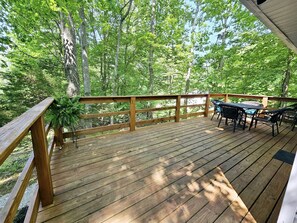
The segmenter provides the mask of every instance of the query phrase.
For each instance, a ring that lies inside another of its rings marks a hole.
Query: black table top
[[[249,104],[241,103],[232,103],[222,102],[224,103],[220,103],[220,105],[223,105],[236,107],[244,109],[253,109],[260,110],[264,108],[262,105],[257,105],[259,106]]]

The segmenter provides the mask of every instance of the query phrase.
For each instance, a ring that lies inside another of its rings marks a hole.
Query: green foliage
[[[143,95],[149,93],[149,52],[153,49],[154,94],[178,94],[184,92],[189,65],[193,62],[190,81],[189,92],[222,92],[271,95],[280,96],[284,74],[287,69],[288,49],[248,11],[243,6],[240,1],[226,0],[206,0],[196,1],[170,0],[156,1],[156,15],[155,34],[151,32],[152,9],[150,0],[134,0],[130,13],[123,23],[121,34],[121,45],[119,51],[117,88],[115,92],[119,95]],[[100,1],[30,0],[20,1],[2,0],[0,6],[0,41],[0,125],[4,124],[48,96],[64,96],[68,80],[64,74],[64,68],[63,49],[60,32],[61,20],[60,13],[73,16],[76,39],[80,40],[80,33],[81,19],[79,15],[80,8],[84,6],[87,25],[88,55],[92,95],[111,95],[114,84],[114,73],[117,39],[119,32],[119,17],[128,9],[124,7],[127,2],[123,0],[115,1],[104,0]],[[297,85],[296,56],[293,56],[289,69],[291,73],[288,96],[297,97]],[[77,41],[77,64],[80,71],[80,79],[84,80],[81,70],[81,50],[80,41]],[[192,32],[191,26],[198,3],[199,9],[196,26]]]
[[[54,128],[66,127],[67,128],[73,128],[77,123],[78,125],[80,115],[83,113],[83,106],[79,101],[79,97],[70,98],[65,96],[55,100],[53,104],[51,105],[50,110],[49,118]]]

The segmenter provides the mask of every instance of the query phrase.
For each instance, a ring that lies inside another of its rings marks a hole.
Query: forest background
[[[102,0],[98,1],[92,0],[73,1],[59,0],[2,0],[0,14],[0,127],[46,97],[51,96],[72,95],[144,95],[206,93],[233,93],[297,97],[296,55],[292,52],[266,28],[237,0]]]

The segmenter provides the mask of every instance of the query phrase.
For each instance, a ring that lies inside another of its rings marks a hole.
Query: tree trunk
[[[281,95],[281,97],[287,97],[288,95],[289,84],[291,76],[291,63],[293,58],[293,54],[291,50],[289,50],[288,53],[286,63],[286,68],[284,72],[284,76],[282,84]],[[281,104],[282,107],[284,105],[282,101]]]
[[[195,45],[195,29],[197,25],[200,5],[199,1],[197,1],[196,4],[196,8],[194,16],[191,23],[191,29],[189,38],[190,46],[190,60],[188,66],[187,74],[185,80],[185,94],[188,94],[189,92],[190,86],[191,74],[195,59],[195,55],[194,51]],[[184,113],[186,114],[188,110],[186,106],[184,109]],[[185,99],[184,104],[187,105],[188,103],[188,99]]]
[[[113,84],[112,93],[113,95],[117,95],[118,90],[117,85],[119,85],[119,79],[118,68],[120,48],[121,40],[121,36],[123,24],[130,12],[133,0],[129,0],[129,2],[122,7],[121,10],[120,20],[119,25],[117,37],[116,53],[115,58],[114,76],[114,82],[111,84]],[[128,3],[128,8],[125,14],[122,14],[122,12],[127,5]]]
[[[94,9],[92,8],[90,12],[91,21],[91,25],[93,37],[93,39],[96,46],[98,43],[96,35],[96,30],[94,26],[95,21],[94,14]]]
[[[82,20],[81,27],[80,32],[81,30],[81,38],[82,56],[82,69],[84,85],[84,95],[86,96],[90,96],[91,94],[90,78],[89,73],[89,67],[88,60],[87,47],[88,45],[87,40],[86,25],[84,9],[82,6],[79,13]]]
[[[133,0],[129,0],[129,2],[124,5],[121,9],[121,13],[120,18],[118,31],[117,38],[116,52],[115,59],[114,76],[114,80],[112,84],[112,94],[114,95],[118,95],[120,82],[120,79],[118,71],[119,62],[119,57],[121,40],[121,36],[123,24],[125,20],[129,14],[132,4]],[[122,14],[123,10],[127,5],[128,3],[128,8],[125,14]],[[114,117],[112,116],[111,115],[110,124],[113,124],[114,122]],[[115,107],[114,108],[115,110]]]
[[[65,72],[68,82],[67,91],[67,95],[71,97],[75,96],[80,94],[80,83],[78,71],[77,66],[76,45],[76,38],[75,29],[72,17],[70,13],[69,14],[66,19],[65,16],[61,11],[60,17],[61,15],[61,25],[60,23],[61,36],[64,49],[64,64]]]
[[[223,72],[225,59],[224,54],[226,46],[227,30],[227,24],[228,18],[222,18],[222,23],[223,31],[221,35],[219,35],[218,39],[221,39],[221,44],[223,48],[223,55],[220,59],[218,65],[218,72],[221,73]],[[228,92],[227,77],[228,77],[227,74],[223,77],[224,79],[224,88],[225,86],[224,92]]]
[[[148,63],[149,79],[149,85],[148,90],[149,88],[149,94],[153,95],[154,93],[154,71],[153,67],[154,59],[154,47],[152,46],[150,46],[149,53]],[[156,17],[156,0],[151,0],[151,16],[150,27],[150,31],[153,37],[154,36],[155,36]]]
[[[88,45],[87,41],[86,24],[85,18],[84,7],[82,7],[79,12],[81,20],[82,20],[80,32],[81,36],[82,59],[82,73],[84,85],[84,95],[86,96],[90,96],[91,94],[91,89],[90,80],[89,69],[88,58],[87,49]],[[90,118],[89,120],[86,120],[84,124],[86,128],[90,128],[92,125]],[[90,109],[90,105],[86,104],[85,107],[87,113],[89,113]]]
[[[148,65],[149,79],[148,88],[149,94],[152,95],[154,94],[154,71],[153,67],[154,61],[154,47],[152,46],[151,45],[149,50]],[[150,27],[150,31],[153,37],[155,37],[156,16],[156,0],[151,0],[151,16]],[[147,118],[152,120],[153,116],[152,112],[147,112]],[[150,106],[151,108],[151,104],[149,101],[147,104],[148,109]]]
[[[190,54],[191,60],[189,61],[187,73],[185,80],[186,81],[185,88],[185,94],[187,94],[189,92],[190,86],[191,72],[194,64],[195,58],[194,59],[195,53],[194,55],[195,39],[195,29],[197,25],[198,21],[198,16],[200,3],[198,2],[196,2],[196,8],[194,16],[191,23],[191,29],[189,41],[191,45],[190,52]]]
[[[120,47],[121,34],[122,30],[123,21],[121,19],[120,21],[119,27],[118,30],[117,39],[116,52],[115,59],[114,76],[114,81],[112,87],[113,85],[112,93],[113,95],[117,95],[117,86],[119,83],[118,66],[119,55]]]
[[[102,87],[103,95],[106,96],[107,94],[108,86],[107,75],[108,69],[108,65],[106,59],[106,54],[104,51],[103,56],[103,65],[102,69],[103,67],[102,76]]]

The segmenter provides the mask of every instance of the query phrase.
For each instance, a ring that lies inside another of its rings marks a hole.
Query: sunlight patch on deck
[[[151,177],[154,183],[156,183],[156,184],[161,186],[162,185],[166,184],[166,183],[168,180],[165,173],[165,169],[163,167],[160,167],[156,168],[152,174],[152,177]]]

